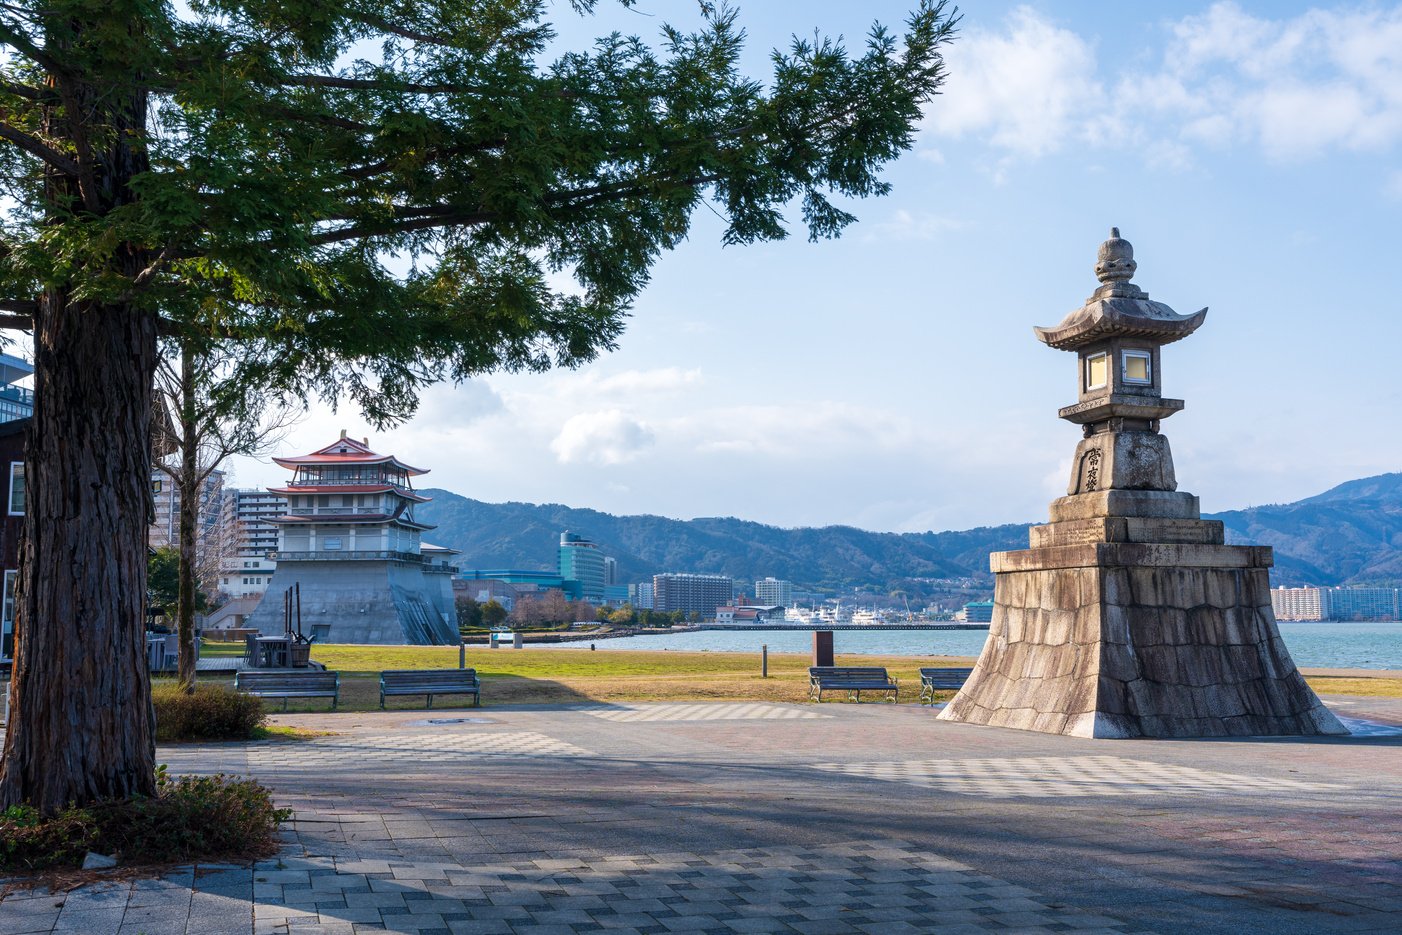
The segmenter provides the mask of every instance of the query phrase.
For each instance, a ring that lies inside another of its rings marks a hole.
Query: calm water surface
[[[1310,667],[1402,669],[1402,622],[1380,623],[1279,623],[1280,631],[1298,666]],[[812,649],[810,632],[740,631],[709,630],[669,635],[643,636],[598,640],[598,650],[650,650],[758,652],[765,643],[772,652],[807,653]],[[834,634],[835,652],[874,655],[937,655],[978,656],[986,639],[987,631],[839,631]],[[588,643],[562,644],[575,649],[587,649]]]

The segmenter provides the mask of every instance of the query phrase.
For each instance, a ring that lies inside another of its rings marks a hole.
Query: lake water
[[[1402,622],[1374,623],[1279,623],[1279,630],[1298,666],[1377,669],[1402,669]],[[707,630],[667,635],[650,635],[599,640],[596,644],[600,650],[648,650],[758,652],[764,643],[775,653],[807,653],[811,651],[811,632]],[[834,634],[835,652],[867,655],[920,656],[933,655],[978,656],[987,637],[987,631],[839,631]],[[575,649],[587,649],[589,643],[569,643],[560,645]]]

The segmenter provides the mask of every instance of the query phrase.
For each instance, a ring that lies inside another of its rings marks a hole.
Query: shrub
[[[183,740],[249,740],[265,721],[266,713],[261,699],[217,684],[198,684],[193,694],[184,694],[176,684],[153,686],[152,696],[156,720],[156,740],[165,742]]]
[[[155,796],[103,802],[83,808],[68,808],[47,820],[25,805],[0,812],[0,870],[36,870],[79,867],[88,850],[113,855],[124,865],[262,858],[277,851],[276,828],[291,817],[291,811],[274,807],[269,789],[254,781],[223,776],[166,778],[163,766],[158,776],[158,790]]]

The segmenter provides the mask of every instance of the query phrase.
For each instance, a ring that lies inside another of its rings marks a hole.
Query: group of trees
[[[521,627],[534,627],[596,621],[596,606],[586,601],[569,601],[559,589],[552,588],[536,594],[525,594],[516,598],[509,619],[515,625]]]
[[[455,605],[459,630],[464,632],[469,630],[495,627],[507,620],[508,612],[502,604],[494,599],[482,602],[466,595],[458,595],[455,599]]]
[[[696,613],[688,614],[681,610],[668,612],[634,608],[629,602],[615,608],[598,608],[598,620],[622,626],[665,627],[699,619],[700,615]]]
[[[0,326],[33,336],[36,404],[26,448],[27,500],[16,601],[16,659],[0,783],[0,808],[23,802],[50,814],[65,806],[156,791],[149,685],[139,623],[146,598],[146,540],[158,367],[171,360],[183,395],[207,372],[211,413],[235,417],[265,403],[297,409],[307,398],[354,402],[377,427],[410,417],[424,385],[487,373],[576,366],[613,347],[658,255],[686,239],[691,215],[708,194],[732,245],[786,237],[786,210],[797,210],[811,238],[834,237],[852,220],[846,200],[887,192],[881,167],[910,146],[915,123],[944,80],[942,52],[956,25],[941,2],[918,0],[901,39],[878,25],[854,54],[836,40],[795,40],[762,83],[738,71],[744,34],[731,8],[702,2],[702,23],[691,32],[663,27],[660,49],[621,34],[543,62],[553,37],[543,0],[443,0],[148,3],[144,0],[8,0],[0,19]],[[188,435],[175,444],[185,480],[193,473]]]

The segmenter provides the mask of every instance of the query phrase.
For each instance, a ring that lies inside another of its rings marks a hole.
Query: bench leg
[[[433,696],[430,692],[427,696],[427,707],[431,709],[433,705]]]
[[[474,700],[474,707],[480,707],[480,692],[473,692]]]
[[[282,712],[286,712],[287,708],[288,698],[284,697],[282,700],[283,704],[282,705]]]
[[[379,706],[381,710],[385,710],[385,694],[381,690],[379,701]]]

